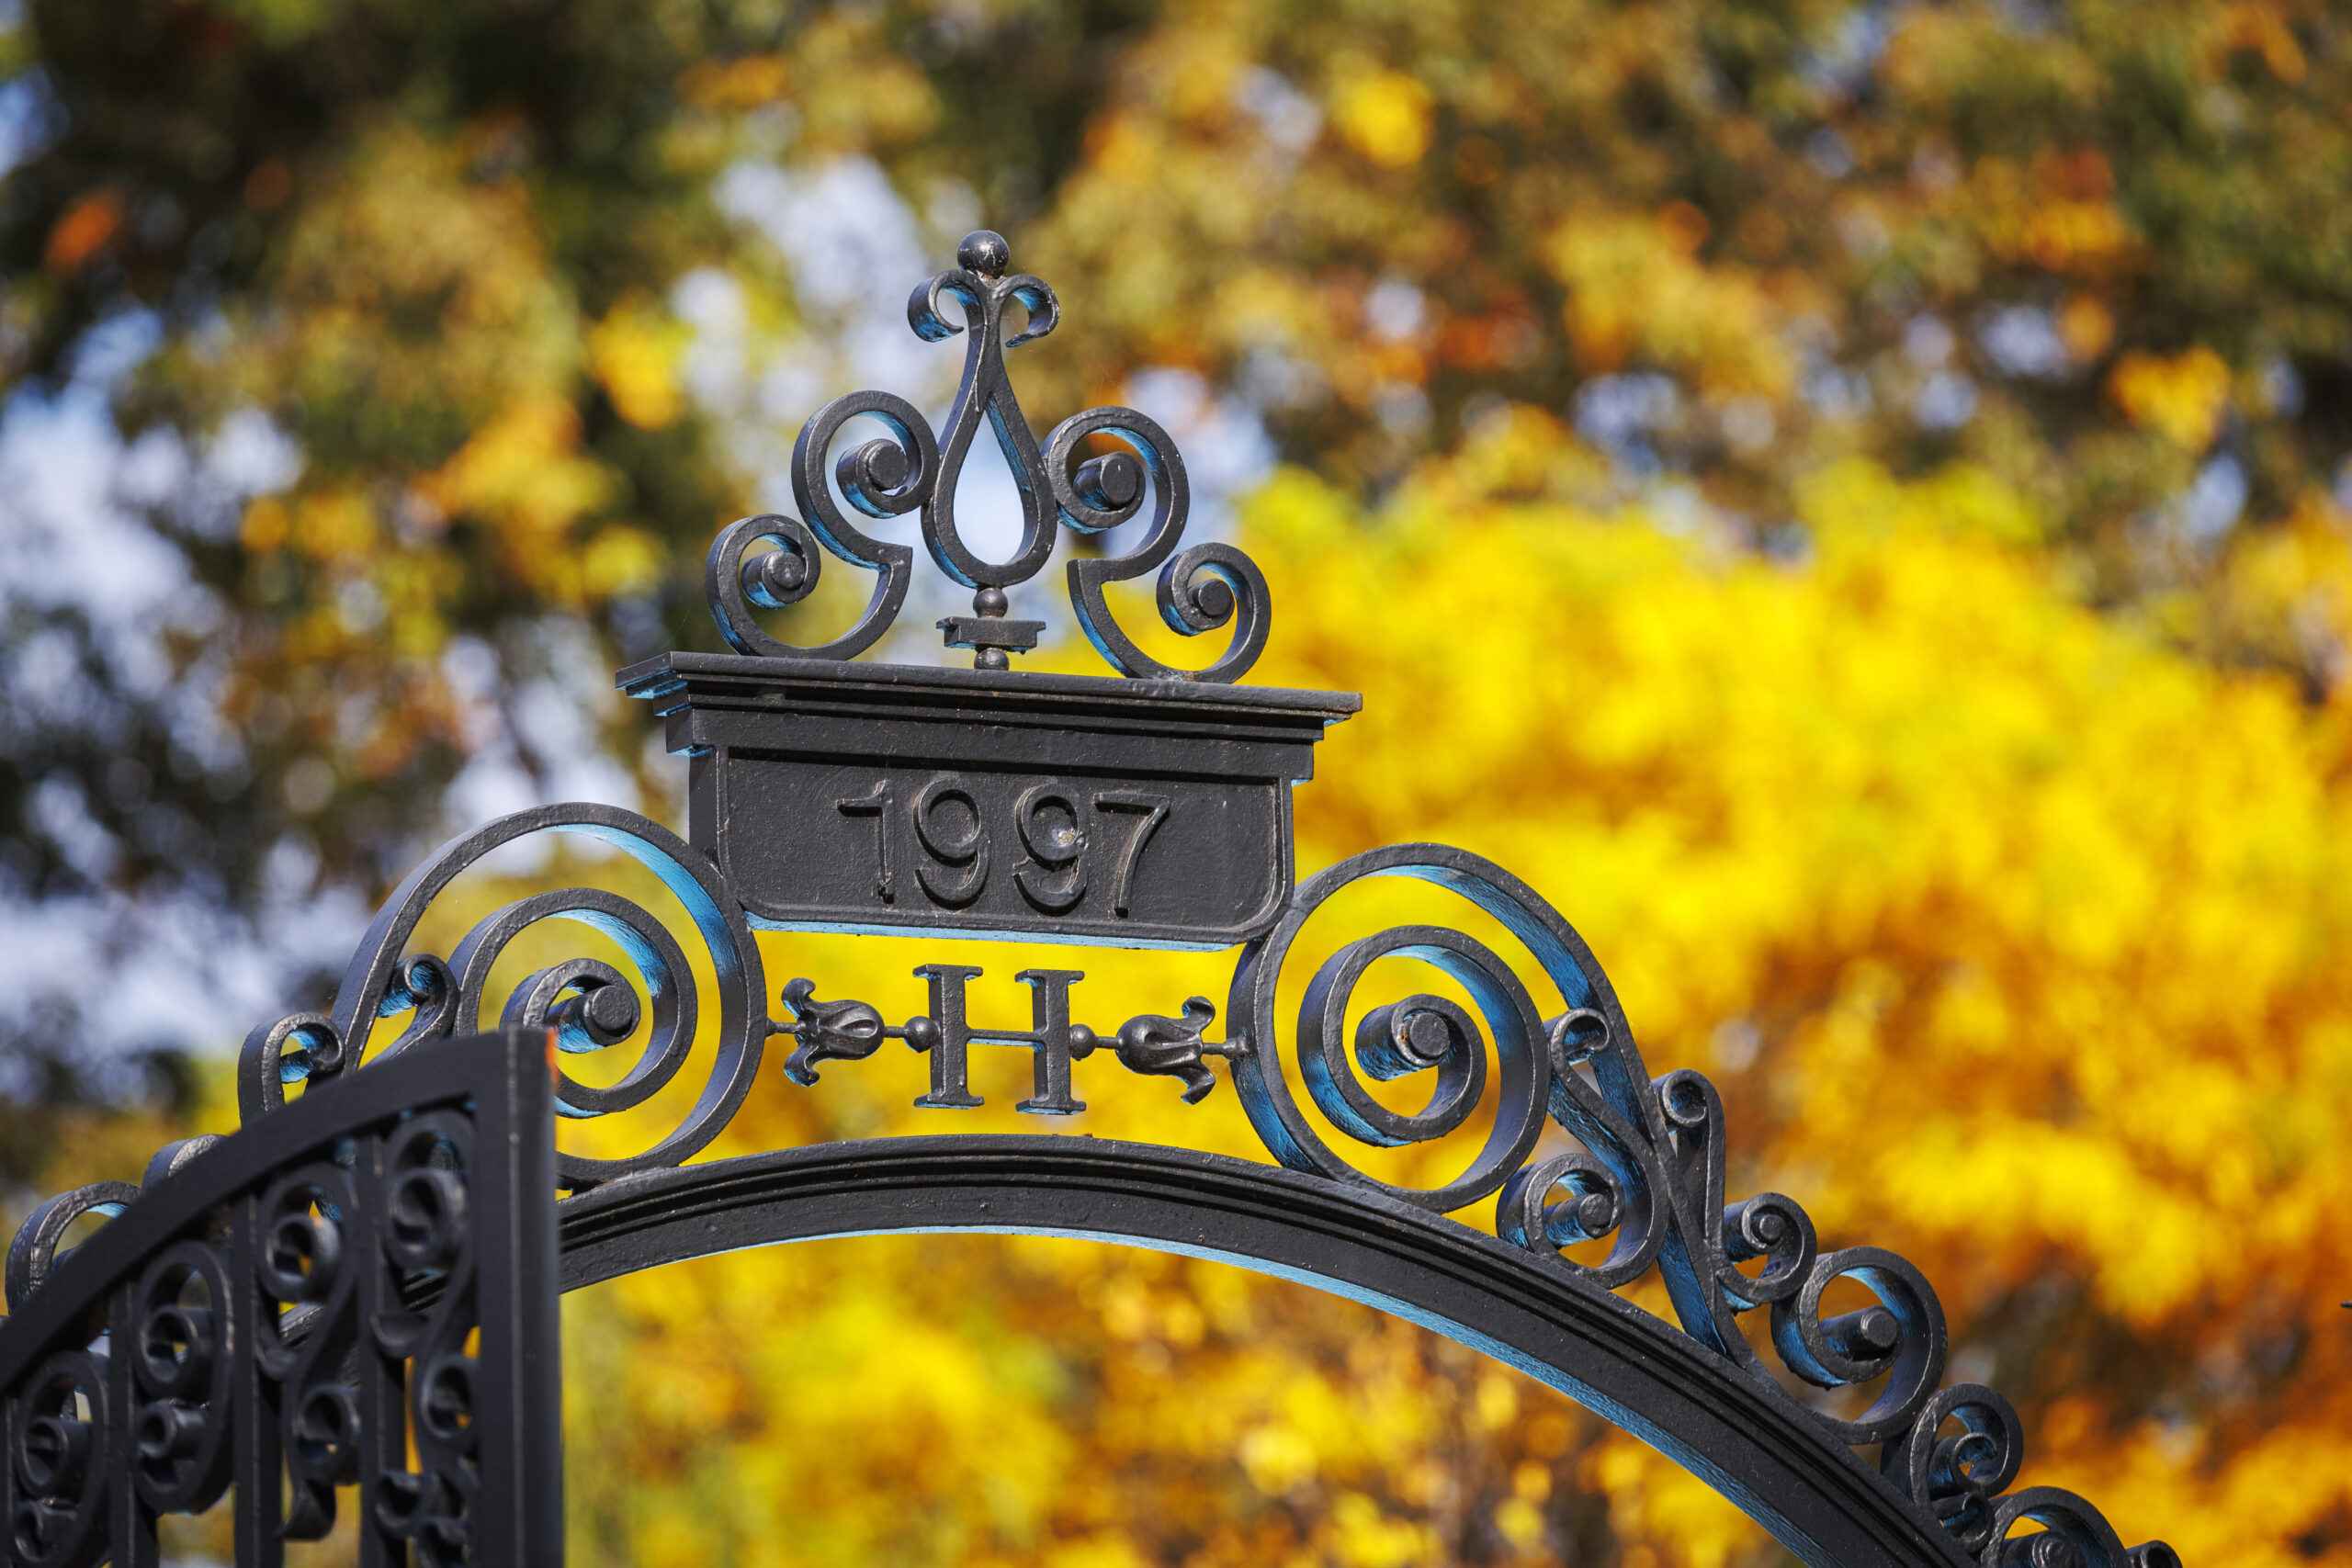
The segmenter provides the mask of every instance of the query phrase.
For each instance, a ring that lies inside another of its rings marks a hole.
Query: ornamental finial
[[[887,391],[859,391],[826,403],[800,431],[792,457],[792,484],[801,517],[768,513],[730,524],[713,543],[706,576],[710,605],[723,636],[741,654],[847,660],[873,646],[891,626],[904,604],[914,557],[910,546],[873,538],[853,523],[833,494],[834,484],[854,511],[880,520],[920,509],[923,544],[942,573],[973,592],[973,614],[939,620],[946,647],[972,649],[976,670],[1006,671],[1012,655],[1035,649],[1045,623],[1010,618],[1009,590],[1031,580],[1047,564],[1061,528],[1100,536],[1150,513],[1140,544],[1121,557],[1073,558],[1067,567],[1068,590],[1081,629],[1116,671],[1127,676],[1211,682],[1238,681],[1263,649],[1270,617],[1269,589],[1256,564],[1234,547],[1212,541],[1179,550],[1189,513],[1189,486],[1181,455],[1162,427],[1132,408],[1092,408],[1061,423],[1039,446],[1004,368],[1005,352],[1052,333],[1060,321],[1059,300],[1041,278],[1011,272],[1011,247],[1002,235],[982,229],[964,237],[954,266],[916,286],[908,302],[909,325],[926,343],[966,337],[966,359],[959,391],[937,433],[910,402]],[[954,500],[962,468],[983,424],[991,429],[1013,475],[1023,512],[1021,542],[1009,559],[991,562],[972,550],[958,531]],[[846,634],[820,645],[786,645],[760,627],[752,612],[804,600],[820,580],[819,547],[877,577],[865,614]],[[1160,617],[1182,637],[1233,627],[1225,654],[1198,671],[1168,666],[1143,653],[1109,612],[1104,589],[1157,570]],[[871,420],[882,429],[828,465],[837,437],[856,419]],[[1004,315],[1016,303],[1024,314],[1019,333],[1006,336]],[[1098,436],[1113,450],[1090,452]]]
[[[1001,235],[992,231],[981,230],[967,235],[958,247],[957,259],[962,267],[991,280],[1002,276],[1009,265],[1010,253],[1009,243]]]

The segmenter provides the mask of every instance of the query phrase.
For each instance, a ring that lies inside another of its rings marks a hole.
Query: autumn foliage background
[[[138,1165],[179,1127],[230,1124],[226,1055],[249,1021],[321,999],[367,908],[443,833],[536,799],[595,795],[676,819],[682,769],[603,682],[616,663],[717,640],[702,607],[701,552],[722,522],[780,502],[791,434],[826,396],[875,384],[943,406],[959,355],[906,333],[899,301],[983,221],[1060,292],[1065,325],[1011,361],[1033,425],[1114,399],[1162,416],[1193,461],[1206,515],[1266,566],[1277,609],[1258,682],[1363,691],[1299,795],[1301,870],[1387,841],[1434,838],[1500,859],[1559,906],[1610,969],[1651,1066],[1709,1071],[1734,1117],[1732,1190],[1795,1194],[1832,1245],[1885,1245],[1923,1267],[1953,1322],[1954,1371],[2016,1398],[2031,1436],[2024,1480],[2072,1486],[2201,1568],[2352,1561],[2352,14],[2316,0],[2046,4],[1097,0],[26,0],[0,7],[0,1150],[17,1200]],[[1690,1476],[1512,1372],[1351,1304],[1209,1265],[1037,1239],[811,1244],[641,1275],[568,1300],[571,1555],[580,1564],[1492,1562],[1763,1563],[1779,1550]],[[978,1069],[990,1109],[942,1127],[904,1055],[792,1087],[772,1066],[721,1151],[876,1132],[1006,1129],[1022,1061]],[[1199,1109],[1092,1062],[1072,1131],[1261,1154],[1225,1086]],[[912,1013],[930,942],[767,937],[767,971]],[[1225,986],[1220,960],[1090,952],[1080,1011],[1099,1024]],[[549,861],[482,878],[426,937],[441,946],[515,886],[620,870]],[[1022,1017],[1012,949],[977,953],[980,1016]],[[842,572],[778,630],[811,641],[849,614]]]

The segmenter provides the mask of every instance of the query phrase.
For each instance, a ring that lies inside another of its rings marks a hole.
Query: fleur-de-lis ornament
[[[1057,425],[1040,448],[1005,370],[1005,352],[1052,333],[1061,313],[1054,290],[1035,276],[1010,273],[1010,247],[1001,234],[983,230],[963,239],[955,266],[917,286],[909,301],[909,324],[927,343],[966,337],[966,364],[956,397],[938,434],[910,402],[886,391],[859,391],[827,403],[802,427],[794,450],[791,479],[801,518],[769,513],[731,524],[712,545],[706,580],[713,613],[727,641],[746,655],[847,660],[875,645],[902,609],[914,558],[910,546],[870,537],[842,510],[828,477],[854,511],[878,520],[921,509],[922,539],[941,571],[974,592],[972,615],[939,621],[947,646],[973,649],[976,670],[1007,671],[1011,654],[1035,649],[1045,623],[1008,618],[1010,590],[1035,577],[1051,557],[1059,526],[1100,536],[1150,513],[1140,544],[1121,557],[1078,556],[1067,564],[1069,591],[1080,627],[1110,663],[1125,676],[1219,682],[1237,681],[1263,650],[1271,608],[1264,576],[1240,550],[1215,541],[1179,550],[1190,506],[1184,464],[1168,433],[1142,413],[1122,407],[1091,408]],[[984,422],[993,431],[1020,495],[1023,532],[1011,558],[991,562],[971,550],[956,525],[955,493],[964,463]],[[878,574],[866,611],[848,632],[822,645],[791,646],[770,636],[754,619],[752,607],[779,608],[808,597],[820,578],[819,545],[846,562]],[[1159,611],[1170,629],[1189,637],[1232,626],[1225,654],[1200,671],[1170,667],[1146,655],[1115,622],[1104,589],[1156,570]],[[884,434],[845,450],[826,471],[836,437],[861,417],[879,423]],[[1007,337],[1007,305],[1018,303],[1026,319]]]

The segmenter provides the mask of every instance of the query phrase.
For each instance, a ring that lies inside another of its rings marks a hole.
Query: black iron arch
[[[567,1291],[671,1262],[756,1246],[859,1235],[978,1233],[1045,1235],[1133,1246],[1225,1262],[1351,1298],[1420,1325],[1523,1371],[1649,1442],[1713,1484],[1807,1562],[1859,1568],[1952,1568],[1969,1559],[1848,1449],[1720,1357],[1592,1283],[1544,1269],[1529,1253],[1401,1201],[1230,1156],[1091,1137],[947,1135],[855,1141],[744,1156],[624,1179],[561,1205],[562,1284]]]
[[[855,393],[818,411],[794,450],[797,518],[762,515],[722,530],[708,559],[711,610],[737,655],[671,654],[620,672],[622,689],[654,703],[688,769],[688,838],[610,805],[545,807],[482,826],[428,858],[385,903],[351,959],[332,1008],[255,1028],[240,1060],[241,1132],[166,1147],[139,1183],[100,1182],[43,1203],[10,1247],[0,1346],[0,1504],[10,1568],[154,1568],[159,1516],[200,1511],[233,1491],[239,1568],[277,1568],[288,1540],[322,1538],[355,1484],[366,1568],[557,1568],[562,1558],[555,1308],[560,1289],[728,1247],[864,1231],[1032,1230],[1194,1252],[1356,1296],[1512,1362],[1681,1460],[1813,1562],[1840,1567],[2179,1568],[2161,1541],[2127,1549],[2089,1502],[2050,1487],[2012,1490],[2025,1450],[2017,1413],[1990,1387],[1942,1384],[1948,1337],[1934,1290],[1906,1260],[1873,1246],[1824,1250],[1802,1205],[1783,1194],[1727,1195],[1724,1105],[1699,1072],[1651,1073],[1603,970],[1567,919],[1507,869],[1444,845],[1377,848],[1295,882],[1291,802],[1325,728],[1359,710],[1354,694],[1235,688],[1268,636],[1266,580],[1238,549],[1215,541],[1184,548],[1185,469],[1166,432],[1133,410],[1089,410],[1036,442],[1005,378],[1004,352],[1058,323],[1054,294],[983,232],[910,299],[910,324],[927,340],[966,336],[966,378],[943,434],[889,393]],[[688,1166],[741,1108],[774,1036],[790,1043],[780,1071],[806,1089],[898,1043],[927,1061],[926,1109],[971,1108],[974,1049],[1027,1052],[1033,1115],[1082,1111],[1077,1065],[1099,1056],[1202,1100],[1226,1074],[1276,1167],[1119,1142],[1029,1137],[837,1144]],[[797,976],[769,998],[756,929],[1238,951],[1224,1011],[1204,996],[1098,1031],[1073,1013],[1078,969],[1026,969],[1027,1028],[976,1020],[969,963],[925,962],[926,1009],[901,1023]],[[547,890],[494,912],[445,956],[413,945],[436,896],[492,850],[536,832],[586,834],[634,857],[678,900],[689,932],[602,888]],[[1492,917],[1521,958],[1447,924],[1398,925],[1349,941],[1315,967],[1294,1021],[1278,1016],[1284,970],[1318,910],[1364,877],[1429,882]],[[1014,671],[1044,624],[1009,619],[1008,593],[1044,568],[1060,527],[1096,535],[1135,522],[1145,536],[1128,555],[1070,561],[1073,614],[1124,679]],[[852,525],[842,503],[876,519],[921,510],[924,544],[975,611],[938,624],[971,671],[852,663],[903,607],[913,553]],[[956,530],[954,478],[985,420],[1023,483],[1025,533],[1014,560],[983,560]],[[820,550],[880,577],[856,626],[813,647],[782,643],[756,622],[814,587]],[[692,1107],[638,1154],[594,1159],[558,1153],[551,1123],[640,1109],[683,1074],[707,1043]],[[1198,671],[1159,664],[1120,629],[1103,589],[1155,571],[1161,619],[1186,637],[1230,628],[1227,651]],[[491,972],[520,933],[550,919],[587,927],[635,971],[584,955],[537,971],[487,1017]],[[1449,1139],[1477,1138],[1462,1175],[1427,1189],[1380,1180],[1351,1152]],[[1841,1419],[1786,1393],[1740,1326],[1760,1310],[1781,1367],[1818,1388],[1876,1387],[1861,1415]],[[1360,1007],[1359,986],[1387,960],[1427,964],[1473,1003],[1430,991]],[[621,1049],[635,1062],[601,1087],[562,1072],[566,1055]],[[1611,1293],[1656,1269],[1674,1306],[1671,1325]],[[1848,1279],[1875,1298],[1859,1312],[1825,1313],[1824,1292]],[[1397,1111],[1363,1081],[1427,1088],[1419,1111]],[[1494,1236],[1443,1217],[1491,1199]],[[834,439],[862,418],[881,433],[831,459]],[[76,1220],[117,1216],[68,1253]]]

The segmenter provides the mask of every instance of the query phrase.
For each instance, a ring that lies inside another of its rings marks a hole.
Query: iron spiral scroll
[[[642,1037],[635,1065],[609,1087],[588,1086],[557,1069],[554,1107],[559,1116],[582,1121],[636,1109],[669,1084],[690,1055],[704,1010],[715,1011],[717,1044],[706,1085],[680,1123],[642,1152],[620,1157],[557,1156],[559,1182],[576,1189],[642,1169],[678,1165],[708,1145],[738,1111],[755,1077],[765,1036],[759,955],[740,907],[707,862],[668,829],[636,813],[596,804],[573,804],[515,813],[453,840],[414,870],[379,911],[346,969],[330,1014],[298,1013],[255,1029],[245,1041],[239,1066],[240,1109],[247,1121],[283,1104],[287,1086],[324,1084],[351,1073],[379,1021],[406,1017],[406,1026],[375,1057],[391,1058],[427,1041],[481,1032],[491,967],[519,934],[544,920],[570,921],[612,940],[637,971],[635,987],[611,964],[585,956],[538,970],[514,987],[496,1021],[500,1026],[551,1030],[561,1055],[604,1052]],[[435,899],[459,874],[514,840],[541,832],[582,836],[618,849],[652,873],[684,907],[714,976],[716,1007],[707,1009],[684,950],[662,921],[640,905],[599,888],[543,891],[510,904],[479,922],[447,957],[409,948],[417,926]]]
[[[1061,527],[1092,537],[1146,518],[1142,539],[1120,557],[1080,556],[1067,565],[1068,593],[1081,631],[1122,676],[1228,683],[1244,675],[1266,646],[1271,592],[1261,570],[1241,550],[1217,541],[1180,548],[1190,512],[1190,484],[1178,446],[1158,423],[1127,407],[1091,408],[1060,423],[1041,446],[1029,427],[1004,366],[1005,352],[1054,332],[1061,309],[1053,289],[1037,276],[1009,273],[1010,249],[1001,235],[981,230],[964,238],[956,265],[916,287],[907,306],[910,327],[927,343],[965,336],[967,350],[960,388],[939,433],[906,399],[880,390],[857,391],[827,402],[801,428],[789,470],[799,517],[772,513],[745,518],[721,530],[708,554],[705,581],[712,613],[726,641],[742,655],[852,660],[887,635],[905,604],[914,560],[910,546],[871,537],[840,505],[833,484],[857,513],[879,521],[920,511],[922,540],[940,571],[974,593],[972,615],[938,621],[947,647],[972,649],[976,670],[1006,671],[1012,655],[1036,648],[1043,622],[1010,619],[1007,591],[1031,580],[1046,566]],[[959,529],[955,510],[957,479],[982,430],[991,431],[1013,475],[1023,515],[1021,541],[1008,559],[994,562],[975,552]],[[808,598],[821,577],[823,552],[876,576],[865,608],[849,629],[822,644],[787,644],[762,627],[754,611],[780,609]],[[1157,607],[1169,628],[1187,637],[1232,627],[1227,649],[1203,669],[1184,670],[1150,658],[1116,621],[1105,589],[1155,573]],[[881,432],[833,457],[835,446],[864,419]],[[1007,310],[1025,311],[1025,326],[1007,336]]]

